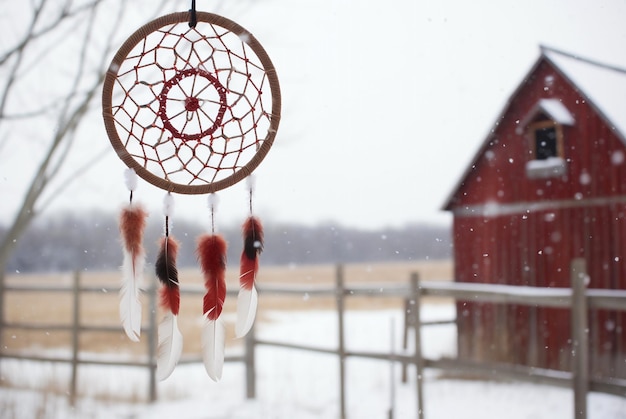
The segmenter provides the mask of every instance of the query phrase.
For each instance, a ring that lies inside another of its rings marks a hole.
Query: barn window
[[[556,127],[552,126],[544,127],[537,128],[534,132],[534,138],[535,156],[536,160],[545,160],[551,157],[558,157],[557,132]]]
[[[538,115],[536,122],[529,124],[527,132],[531,158],[526,165],[526,172],[528,177],[532,179],[558,177],[564,175],[566,170],[566,166],[563,154],[563,138],[561,125],[543,115]]]
[[[559,98],[545,98],[539,100],[518,123],[516,132],[527,139],[529,159],[526,164],[526,173],[528,178],[535,179],[558,177],[565,175],[566,171],[566,162],[564,156],[564,148],[563,127],[575,125],[575,119]]]

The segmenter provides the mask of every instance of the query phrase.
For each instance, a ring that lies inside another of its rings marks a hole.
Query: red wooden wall
[[[626,289],[626,147],[591,106],[549,61],[542,58],[512,98],[501,119],[477,156],[472,167],[452,197],[448,207],[454,214],[455,276],[457,281],[539,286],[570,287],[569,264],[574,257],[586,258],[592,288]],[[458,306],[459,356],[472,359],[513,362],[547,368],[570,368],[570,323],[568,310],[460,302]],[[541,98],[559,98],[575,119],[574,126],[563,126],[564,152],[567,167],[566,176],[546,179],[528,179],[525,167],[531,148],[525,136],[516,133],[517,126]],[[603,310],[590,313],[592,373],[605,376],[626,377],[626,334],[622,330],[626,323],[626,315]],[[546,75],[553,78],[552,85],[546,86]],[[491,209],[486,215],[483,211],[485,203]],[[472,214],[473,205],[479,210]]]

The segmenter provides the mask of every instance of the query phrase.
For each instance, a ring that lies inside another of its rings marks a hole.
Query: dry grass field
[[[55,330],[55,325],[71,325],[73,311],[73,298],[71,292],[33,292],[7,291],[5,303],[5,320],[9,323],[24,323],[51,326],[44,330],[30,330],[7,328],[2,335],[2,346],[8,351],[67,348],[72,344],[70,331]],[[449,280],[452,276],[452,262],[448,260],[405,263],[350,264],[343,266],[346,285],[371,283],[376,285],[408,283],[411,272],[418,272],[422,280]],[[80,321],[83,326],[100,325],[119,326],[117,287],[121,276],[116,272],[85,272],[80,274],[80,286],[96,287],[100,292],[82,293],[80,299]],[[300,286],[334,285],[336,267],[331,265],[298,266],[261,266],[258,282],[270,284],[296,284]],[[335,305],[333,296],[285,295],[273,295],[269,292],[260,294],[257,321],[267,321],[266,310],[306,310],[333,309]],[[146,335],[142,336],[141,343],[132,343],[120,329],[120,333],[86,332],[81,333],[80,350],[97,353],[120,353],[137,354],[146,352]],[[197,354],[200,350],[199,332],[202,324],[202,295],[182,294],[179,323],[185,344],[184,351],[189,354]],[[34,286],[72,286],[73,273],[56,273],[52,274],[18,274],[9,276],[7,285]],[[347,300],[347,309],[374,309],[402,307],[402,299],[390,297],[355,297]],[[227,342],[238,344],[232,335],[236,296],[228,296],[224,310],[228,333]],[[197,268],[180,271],[179,279],[183,289],[188,285],[202,287],[202,276]],[[238,272],[237,267],[229,267],[227,279],[229,290],[237,290]],[[142,299],[144,311],[144,325],[147,324],[149,303],[145,294]],[[157,280],[151,275],[146,275],[146,283]]]

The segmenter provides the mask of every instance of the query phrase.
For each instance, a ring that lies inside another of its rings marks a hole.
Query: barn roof
[[[578,88],[580,92],[586,99],[615,131],[618,136],[626,143],[626,69],[612,66],[552,49],[542,47],[542,53],[572,84]]]
[[[524,86],[526,80],[536,69],[542,61],[547,60],[566,79],[574,86],[589,105],[604,119],[608,126],[613,128],[616,135],[626,144],[626,69],[610,65],[551,48],[541,46],[541,54],[526,76],[508,99],[502,111],[498,116],[497,121],[501,120],[510,106],[512,101]],[[476,162],[492,139],[493,131],[491,129],[488,135],[442,206],[445,211],[451,209],[455,195],[470,173]],[[541,109],[555,118],[567,118],[564,114],[550,103],[539,103],[538,106],[542,106],[546,109]]]

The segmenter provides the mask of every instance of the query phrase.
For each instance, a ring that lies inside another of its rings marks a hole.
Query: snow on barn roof
[[[607,124],[615,129],[617,135],[626,143],[626,69],[608,65],[542,46],[542,54],[570,81],[605,120]]]
[[[521,83],[511,95],[496,121],[500,121],[510,105],[512,100],[523,87],[527,78],[538,66],[542,60],[547,60],[574,86],[596,112],[606,121],[607,125],[613,128],[617,136],[626,144],[626,69],[606,64],[548,47],[540,46],[541,55]],[[489,134],[444,202],[442,209],[448,210],[452,208],[455,195],[471,171],[475,163],[492,137],[493,129]],[[554,118],[567,120],[568,126],[571,122],[568,118],[573,118],[565,108],[567,115],[553,103],[544,102],[540,100],[535,110],[543,110]]]
[[[535,118],[538,113],[543,113],[549,116],[553,120],[564,125],[573,125],[575,122],[574,118],[567,108],[563,104],[559,99],[540,99],[538,102],[528,115],[518,124],[517,133],[521,134],[528,123]]]

